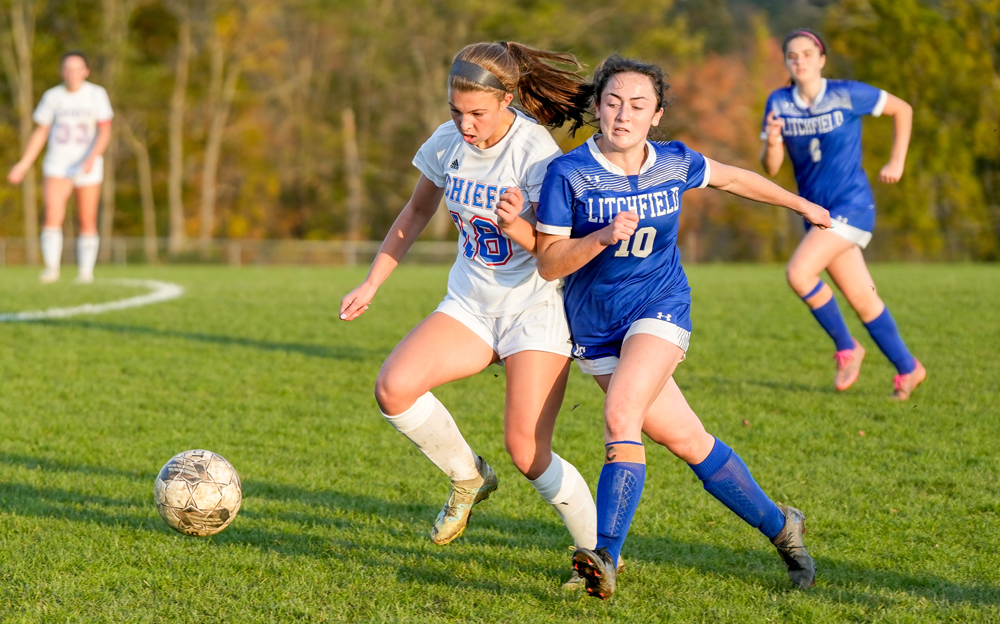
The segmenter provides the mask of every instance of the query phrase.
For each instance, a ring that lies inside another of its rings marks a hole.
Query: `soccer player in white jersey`
[[[113,112],[105,89],[87,81],[89,70],[87,59],[82,52],[72,51],[63,55],[61,65],[63,84],[46,91],[32,117],[37,125],[21,158],[8,174],[8,182],[19,185],[47,142],[48,148],[43,163],[45,218],[40,240],[45,268],[40,277],[43,284],[59,280],[63,241],[62,227],[69,198],[75,191],[79,221],[79,236],[77,242],[78,272],[77,282],[91,283],[98,250],[97,216],[103,175],[103,154],[110,140]]]
[[[873,340],[896,368],[893,397],[904,401],[926,377],[925,367],[910,354],[888,309],[877,293],[862,252],[871,238],[875,222],[874,196],[861,163],[861,117],[887,115],[894,117],[895,137],[889,162],[881,169],[879,180],[893,185],[902,177],[912,125],[912,108],[898,97],[861,82],[823,79],[821,73],[826,61],[826,47],[819,34],[806,28],[792,31],[784,40],[783,50],[792,85],[772,92],[768,99],[763,127],[761,161],[769,176],[777,175],[788,149],[800,195],[830,209],[835,226],[827,232],[810,228],[787,266],[787,282],[809,307],[818,322],[834,341],[836,365],[835,387],[839,392],[848,389],[858,377],[865,350],[849,332],[831,289],[819,276],[825,268],[866,327]]]
[[[650,142],[647,135],[661,118],[666,87],[660,67],[612,55],[596,69],[592,88],[600,134],[553,162],[548,168],[537,210],[538,268],[544,279],[566,278],[565,301],[579,365],[606,392],[604,464],[597,489],[598,531],[597,548],[579,547],[572,556],[577,572],[586,579],[588,594],[605,600],[616,590],[616,563],[643,490],[646,468],[642,432],[689,464],[708,492],[772,541],[787,566],[790,579],[804,589],[813,585],[815,567],[803,544],[804,516],[797,508],[776,506],[761,490],[736,452],[708,433],[686,401],[672,375],[685,356],[691,335],[690,291],[676,244],[682,195],[686,190],[710,186],[747,198],[790,208],[821,228],[831,225],[828,211],[748,171],[714,162],[679,142]]]
[[[587,100],[584,79],[560,67],[580,68],[574,56],[536,50],[513,42],[470,44],[456,56],[447,82],[452,120],[441,125],[420,149],[412,161],[421,174],[411,198],[389,231],[365,281],[342,299],[340,317],[351,322],[366,310],[377,292],[437,210],[443,196],[459,233],[458,255],[450,273],[445,300],[401,341],[381,368],[374,392],[383,416],[452,480],[451,494],[430,530],[433,543],[444,545],[463,533],[473,507],[497,489],[497,477],[489,465],[470,448],[447,408],[430,391],[437,386],[472,375],[497,362],[505,363],[507,388],[504,415],[505,445],[515,466],[561,516],[577,546],[596,544],[596,513],[590,489],[576,468],[552,452],[552,434],[567,382],[571,345],[559,283],[542,280],[536,271],[534,211],[547,165],[561,153],[544,126],[558,127],[565,121],[582,122]],[[510,107],[514,94],[533,119]]]

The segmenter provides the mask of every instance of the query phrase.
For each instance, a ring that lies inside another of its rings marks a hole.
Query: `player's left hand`
[[[880,170],[879,180],[884,183],[893,184],[897,183],[901,178],[903,173],[904,167],[903,163],[897,163],[890,161]]]
[[[515,187],[509,187],[500,197],[498,202],[494,211],[497,216],[497,220],[498,226],[502,229],[507,229],[518,219],[524,204],[524,198],[519,188]]]
[[[92,170],[94,166],[95,162],[95,157],[89,157],[83,162],[82,169],[85,174],[89,174]]]

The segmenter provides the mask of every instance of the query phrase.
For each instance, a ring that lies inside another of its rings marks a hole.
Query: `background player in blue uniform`
[[[791,159],[800,195],[829,209],[834,221],[831,230],[810,229],[787,266],[787,278],[791,287],[804,301],[837,346],[835,388],[843,392],[857,380],[865,350],[849,332],[830,287],[818,277],[825,268],[867,328],[873,340],[898,370],[894,380],[894,398],[905,401],[926,376],[925,368],[910,354],[899,334],[895,321],[878,295],[861,251],[871,239],[875,218],[874,201],[869,182],[861,166],[861,116],[886,114],[895,117],[895,137],[890,161],[881,169],[879,180],[896,184],[902,175],[912,124],[912,109],[906,102],[884,91],[860,82],[823,79],[821,73],[826,61],[826,47],[818,34],[805,28],[788,34],[782,48],[793,85],[774,91],[768,99],[762,137],[766,142],[760,159],[769,176],[776,175],[783,161],[786,146]]]
[[[755,200],[790,207],[821,228],[831,224],[824,208],[786,191],[754,173],[713,162],[679,142],[653,143],[646,138],[663,113],[664,83],[662,70],[655,66],[613,56],[598,66],[592,85],[600,134],[549,164],[538,208],[538,269],[546,280],[567,276],[565,298],[576,355],[584,373],[592,374],[605,392],[605,461],[597,489],[598,536],[596,549],[578,548],[573,555],[575,568],[586,579],[588,594],[607,599],[615,589],[615,565],[642,492],[646,472],[642,432],[688,463],[710,493],[773,541],[788,567],[790,578],[803,588],[813,585],[815,567],[802,542],[804,516],[796,508],[779,508],[761,490],[736,452],[708,433],[671,376],[687,350],[691,330],[689,289],[676,244],[681,193],[689,189],[710,186]]]

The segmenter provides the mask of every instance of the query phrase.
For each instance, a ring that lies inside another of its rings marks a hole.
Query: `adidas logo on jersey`
[[[450,169],[457,170],[460,168],[459,160],[456,157],[456,159],[452,161],[449,167]]]

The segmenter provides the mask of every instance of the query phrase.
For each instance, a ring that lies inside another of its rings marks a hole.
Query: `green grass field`
[[[337,321],[338,299],[363,277],[363,269],[143,267],[99,270],[99,276],[160,279],[182,284],[187,294],[172,302],[95,316],[0,326],[0,622],[384,621],[573,622],[1000,622],[1000,490],[996,448],[1000,437],[1000,267],[957,265],[874,266],[873,273],[911,348],[929,370],[929,379],[905,405],[889,401],[893,371],[853,315],[847,322],[870,351],[860,381],[845,395],[833,391],[832,346],[786,285],[780,266],[692,266],[694,337],[676,380],[710,431],[735,447],[772,498],[799,506],[808,516],[807,544],[818,565],[817,584],[811,592],[794,591],[772,546],[702,490],[692,472],[662,448],[648,448],[648,482],[624,553],[629,565],[611,602],[559,590],[569,571],[570,539],[555,515],[509,463],[502,442],[503,368],[495,367],[435,392],[452,410],[473,447],[497,468],[501,489],[479,508],[463,538],[444,548],[430,544],[427,529],[447,495],[448,483],[420,453],[380,418],[370,390],[380,364],[401,337],[444,296],[446,267],[402,267],[385,286],[368,314],[352,324]],[[185,538],[164,526],[152,503],[153,478],[167,458],[189,448],[209,448],[229,458],[244,479],[244,507],[229,529],[210,539]],[[601,392],[574,367],[554,446],[595,486],[602,461]],[[0,313],[119,299],[141,291],[111,284],[39,286],[33,268],[0,268]]]

